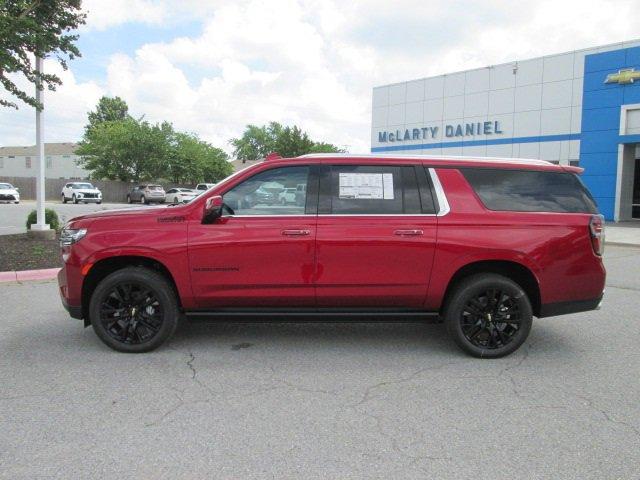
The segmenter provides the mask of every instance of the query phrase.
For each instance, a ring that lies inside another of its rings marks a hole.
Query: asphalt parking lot
[[[471,359],[457,350],[440,325],[403,324],[249,324],[215,323],[184,325],[167,346],[147,355],[126,355],[111,351],[77,321],[70,319],[60,305],[54,282],[0,285],[0,304],[5,312],[0,328],[0,478],[209,478],[232,479],[263,478],[364,478],[512,479],[521,478],[606,479],[638,479],[640,460],[640,365],[638,315],[640,304],[640,248],[607,247],[606,260],[609,276],[603,310],[536,321],[527,344],[512,356],[494,361]]]
[[[26,232],[26,220],[29,213],[36,208],[36,201],[25,200],[18,204],[0,203],[0,235],[5,234],[17,234]],[[76,205],[72,203],[63,204],[60,202],[56,201],[54,202],[46,202],[46,208],[53,208],[58,214],[62,224],[76,216],[98,211],[136,207],[144,207],[144,205],[137,204],[129,205],[125,203],[103,203],[99,205],[94,203],[84,204],[80,203]]]

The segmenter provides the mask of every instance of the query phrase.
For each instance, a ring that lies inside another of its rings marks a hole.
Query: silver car
[[[165,191],[161,185],[153,184],[143,184],[134,187],[127,195],[127,203],[139,202],[144,204],[148,204],[153,202],[164,203],[166,198]]]

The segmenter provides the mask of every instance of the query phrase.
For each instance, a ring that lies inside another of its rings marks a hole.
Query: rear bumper
[[[603,298],[604,292],[603,294],[596,298],[585,300],[562,302],[547,304],[541,306],[539,318],[549,317],[582,312],[599,309]]]

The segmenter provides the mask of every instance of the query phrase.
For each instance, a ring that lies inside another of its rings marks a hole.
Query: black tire
[[[148,204],[148,202],[143,194],[140,199],[140,203],[144,204]]]
[[[129,353],[141,353],[154,350],[172,336],[178,324],[180,315],[175,292],[169,283],[161,274],[144,267],[128,267],[110,274],[99,283],[91,297],[89,308],[90,321],[97,336],[107,345],[117,351]]]
[[[72,200],[74,204],[78,204],[79,200],[77,198],[75,194],[72,196]]]
[[[101,204],[103,202],[101,200],[96,202],[97,204]]]
[[[173,198],[173,202],[171,202],[175,205],[177,205],[179,203],[178,200],[177,196],[174,196]]]
[[[64,194],[61,195],[62,199],[62,203],[65,204],[67,203],[67,199],[64,195]]]
[[[509,278],[496,274],[487,273],[474,275],[464,280],[457,285],[448,301],[444,311],[444,319],[448,332],[460,348],[472,356],[480,358],[497,358],[505,356],[515,351],[527,340],[532,324],[532,308],[528,296],[520,286]]]
[[[127,195],[127,203],[129,204],[133,203],[132,202],[130,195]]]

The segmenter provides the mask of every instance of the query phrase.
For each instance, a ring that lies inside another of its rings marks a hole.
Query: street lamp
[[[44,142],[43,119],[44,99],[41,74],[43,70],[43,60],[41,56],[36,56],[36,99],[39,104],[42,105],[42,109],[36,108],[36,139],[37,161],[38,166],[36,176],[36,202],[37,222],[31,225],[30,232],[34,235],[49,238],[55,238],[55,231],[51,230],[45,219],[45,163]]]

